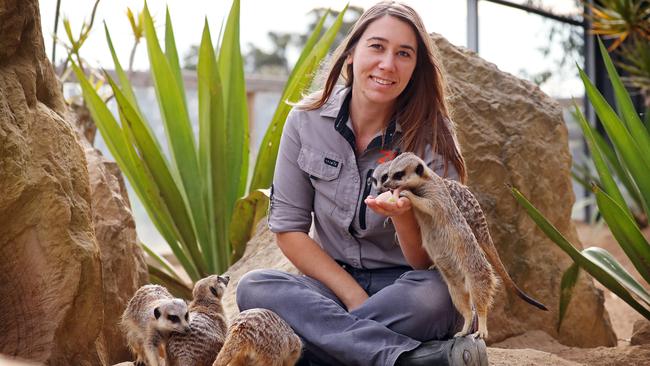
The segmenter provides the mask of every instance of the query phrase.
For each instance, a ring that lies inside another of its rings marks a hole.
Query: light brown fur
[[[172,334],[167,343],[166,352],[166,366],[211,366],[224,343],[227,329],[227,323],[222,303],[222,298],[229,281],[228,277],[212,275],[197,282],[193,289],[193,299],[189,306],[190,318],[190,332],[183,334]]]
[[[463,215],[450,196],[443,179],[436,175],[422,160],[412,153],[403,153],[391,162],[387,172],[387,179],[382,182],[383,186],[390,189],[400,189],[400,195],[409,198],[421,231],[422,245],[447,284],[453,304],[464,318],[463,328],[456,336],[466,335],[470,333],[473,318],[472,303],[478,315],[478,337],[487,338],[487,312],[493,301],[498,282],[492,268]]]
[[[139,288],[129,302],[122,316],[121,324],[128,346],[136,356],[135,366],[160,366],[159,354],[161,347],[163,347],[173,332],[182,333],[189,331],[188,319],[189,319],[187,304],[181,299],[174,298],[165,287],[157,285],[146,285]]]
[[[233,321],[228,331],[225,343],[213,366],[294,366],[300,356],[302,344],[300,339],[293,331],[288,324],[272,311],[265,309],[250,309],[240,313]]]

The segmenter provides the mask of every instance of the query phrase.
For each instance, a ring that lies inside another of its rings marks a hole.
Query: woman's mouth
[[[383,86],[387,86],[395,84],[395,82],[390,80],[380,78],[375,76],[370,76],[372,77],[370,78],[378,84]]]

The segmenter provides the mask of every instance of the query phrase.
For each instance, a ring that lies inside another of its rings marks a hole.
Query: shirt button
[[[357,267],[359,266],[359,262],[357,260],[353,260],[352,263],[353,266]]]

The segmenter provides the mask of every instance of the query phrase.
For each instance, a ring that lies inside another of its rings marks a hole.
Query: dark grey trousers
[[[454,308],[445,283],[436,270],[412,270],[407,267],[402,267],[372,270],[360,270],[343,266],[370,296],[362,306],[349,312],[332,291],[318,281],[302,274],[298,276],[275,270],[257,270],[247,273],[239,282],[237,292],[237,303],[241,311],[253,308],[265,308],[276,312],[294,329],[304,342],[306,355],[321,364],[350,366],[361,365],[393,366],[400,353],[416,348],[422,341],[450,338],[462,326],[462,317]]]

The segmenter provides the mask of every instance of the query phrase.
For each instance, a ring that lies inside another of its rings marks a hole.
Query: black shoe
[[[459,337],[444,341],[433,341],[425,342],[413,350],[401,354],[396,361],[395,366],[428,366],[432,365],[441,366],[488,366],[486,346],[482,339],[477,339],[471,336]]]

